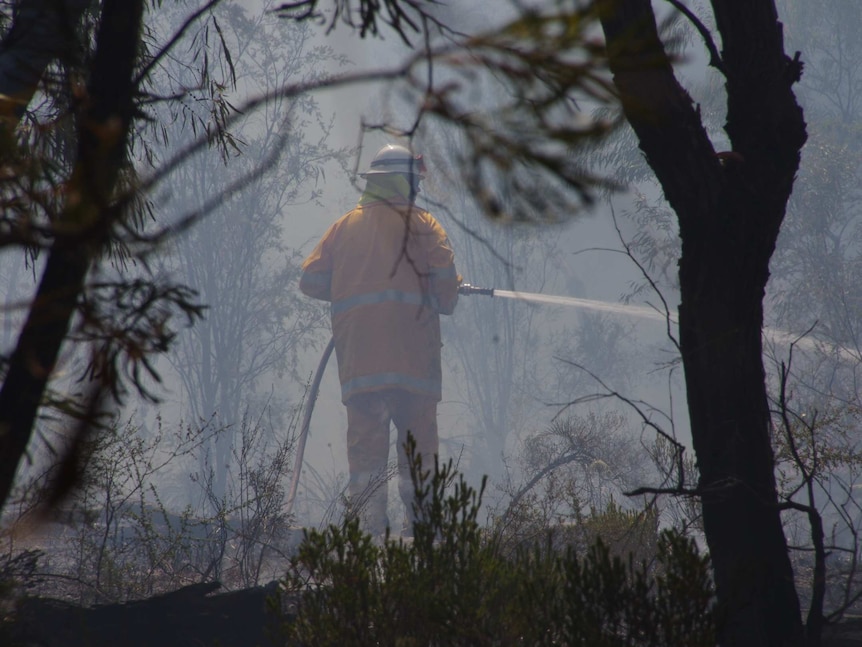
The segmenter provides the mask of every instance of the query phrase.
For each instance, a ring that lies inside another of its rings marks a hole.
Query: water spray
[[[622,315],[633,316],[661,321],[669,320],[675,323],[677,319],[675,311],[667,314],[657,309],[644,306],[638,306],[571,297],[525,292],[504,290],[480,287],[465,283],[459,287],[459,294],[466,295],[482,295],[542,304],[571,307]]]
[[[599,312],[653,320],[675,324],[679,323],[679,316],[675,310],[665,311],[645,306],[632,306],[620,303],[610,303],[606,301],[597,301],[575,297],[564,297],[532,292],[516,292],[494,288],[481,288],[463,282],[458,290],[460,294],[479,294],[487,296],[557,306],[566,306]],[[818,340],[814,338],[764,326],[763,335],[766,340],[779,346],[793,346],[805,350],[828,350],[844,360],[858,362],[860,357],[857,352],[839,345]]]
[[[542,304],[572,307],[618,315],[631,316],[676,324],[678,323],[678,313],[674,310],[666,312],[652,307],[631,305],[572,297],[560,296],[477,287],[470,284],[462,284],[459,289],[459,294],[472,295],[476,294]],[[837,345],[819,341],[815,339],[768,327],[763,327],[764,338],[770,342],[782,346],[794,346],[808,350],[816,350],[827,348],[846,361],[858,361],[858,353]]]

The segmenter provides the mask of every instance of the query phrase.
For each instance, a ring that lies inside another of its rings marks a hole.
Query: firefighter
[[[430,468],[438,451],[437,404],[441,399],[441,339],[439,314],[451,314],[456,306],[461,278],[456,272],[453,253],[445,231],[431,215],[414,204],[426,171],[421,155],[415,155],[405,146],[389,144],[378,151],[365,174],[366,186],[357,206],[332,225],[302,265],[301,291],[311,297],[329,301],[342,398],[347,410],[347,449],[350,477],[348,489],[352,510],[359,514],[366,532],[380,536],[390,526],[387,514],[387,476],[391,421],[397,429],[399,492],[406,511],[402,534],[411,535],[413,523],[413,490],[404,449],[408,431],[412,434],[425,469]]]

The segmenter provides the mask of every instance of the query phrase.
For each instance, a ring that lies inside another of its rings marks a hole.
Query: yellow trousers
[[[387,510],[387,486],[390,474],[389,464],[390,422],[397,428],[397,468],[399,495],[405,507],[405,530],[412,530],[414,492],[405,450],[408,430],[416,441],[416,453],[422,457],[423,471],[433,469],[434,455],[438,453],[438,434],[436,412],[437,398],[397,389],[388,389],[383,391],[355,394],[346,403],[348,421],[347,448],[350,475],[349,492],[352,510],[362,518],[364,529],[374,535],[382,534],[389,525]]]

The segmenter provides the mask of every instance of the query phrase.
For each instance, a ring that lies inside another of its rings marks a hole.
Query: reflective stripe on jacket
[[[342,401],[346,402],[352,395],[395,387],[441,399],[441,346],[439,314],[451,314],[457,302],[460,279],[454,265],[454,255],[444,230],[430,214],[402,199],[362,203],[333,224],[303,264],[300,289],[309,296],[331,302],[332,328],[342,390]]]

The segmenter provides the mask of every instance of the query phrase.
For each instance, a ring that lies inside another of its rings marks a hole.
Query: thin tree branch
[[[679,0],[665,0],[686,17],[695,27],[702,37],[710,55],[709,65],[726,75],[726,70],[720,55],[709,31],[700,19],[686,6]]]
[[[167,55],[197,19],[223,0],[210,0],[196,11],[189,15],[180,27],[171,38],[160,50],[141,70],[136,76],[134,80],[134,86],[138,87],[165,55]]]

